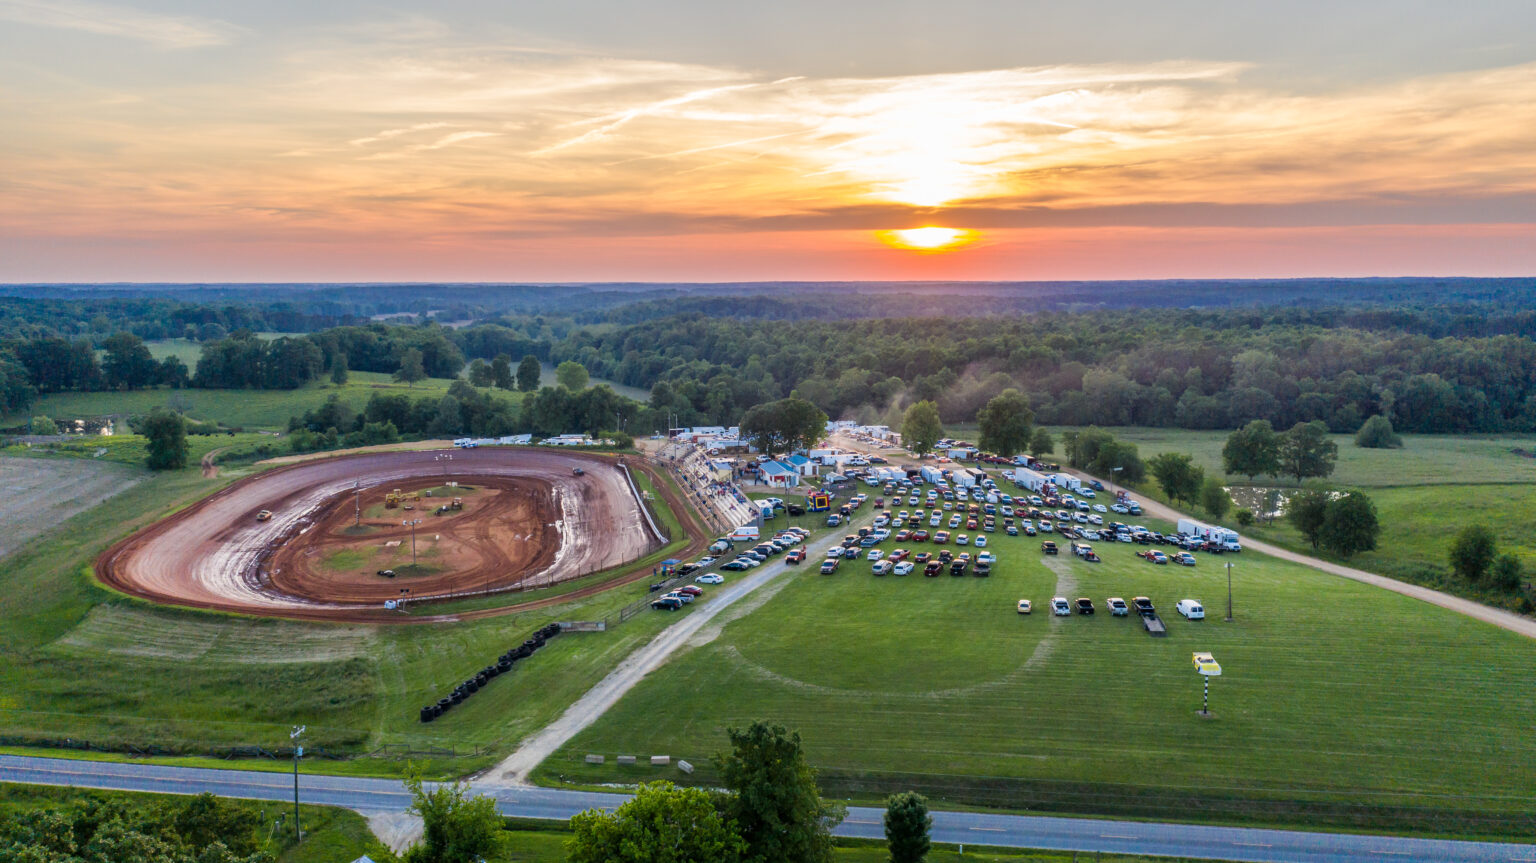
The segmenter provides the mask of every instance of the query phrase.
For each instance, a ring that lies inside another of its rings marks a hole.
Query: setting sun
[[[979,233],[972,230],[932,226],[925,226],[911,229],[882,231],[875,232],[881,241],[892,247],[923,252],[943,252],[958,249],[974,243],[979,237]]]

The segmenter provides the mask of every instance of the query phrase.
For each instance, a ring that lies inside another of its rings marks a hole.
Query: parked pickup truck
[[[1123,598],[1117,597],[1111,597],[1106,600],[1106,605],[1113,616],[1129,616],[1129,607]]]
[[[1041,549],[1044,554],[1050,555],[1054,555],[1058,554],[1058,549],[1055,542],[1047,540],[1041,543]]]

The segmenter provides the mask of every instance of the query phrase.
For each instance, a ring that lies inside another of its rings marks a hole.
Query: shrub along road
[[[937,842],[1005,847],[1134,854],[1274,863],[1375,863],[1385,859],[1413,863],[1529,863],[1536,860],[1536,845],[1443,840],[1158,823],[933,811],[932,839]],[[293,794],[292,781],[286,774],[9,756],[0,756],[0,781],[133,791],[191,794],[207,791],[221,796],[266,800],[288,800]],[[411,803],[410,795],[398,780],[302,774],[300,794],[304,803],[344,807],[365,813],[401,811]],[[588,808],[616,808],[628,795],[572,791],[521,786],[480,788],[495,797],[501,814],[523,818],[565,819]],[[850,806],[847,818],[833,833],[841,837],[883,838],[882,809]]]
[[[1536,640],[1536,620],[1439,591],[1358,569],[1326,561],[1245,536],[1242,541],[1243,547],[1280,559],[1314,568],[1320,571],[1368,584],[1436,605]],[[1140,502],[1146,515],[1176,523],[1180,518],[1197,518],[1142,495]],[[1096,479],[1081,471],[1072,470],[1068,472],[1090,481]]]

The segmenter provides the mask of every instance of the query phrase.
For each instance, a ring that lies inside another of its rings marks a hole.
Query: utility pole
[[[1233,565],[1229,560],[1226,564],[1228,586],[1227,609],[1226,622],[1233,622],[1234,618],[1233,613],[1232,586],[1232,569]]]
[[[355,526],[360,526],[360,480],[355,482],[355,486],[354,490],[355,496],[355,509],[356,513],[355,522]]]
[[[417,562],[416,539],[416,527],[421,521],[421,519],[415,519],[411,520],[403,520],[402,525],[410,527],[411,531],[412,565],[414,566]]]
[[[295,842],[302,841],[302,832],[300,826],[299,803],[299,761],[303,753],[303,747],[297,743],[298,738],[303,734],[307,726],[297,726],[290,735],[290,739],[295,741],[294,760],[294,810]]]

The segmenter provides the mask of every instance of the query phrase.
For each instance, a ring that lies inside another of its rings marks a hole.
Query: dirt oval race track
[[[648,568],[561,596],[446,617],[410,616],[383,608],[385,599],[407,596],[411,604],[549,586],[637,560],[663,545],[615,458],[538,449],[490,447],[454,451],[446,464],[432,451],[368,453],[299,463],[247,478],[123,540],[97,559],[97,577],[117,590],[157,602],[267,616],[369,622],[428,622],[511,612],[593,593],[649,574]],[[436,515],[442,497],[421,500],[409,511],[382,508],[385,491],[396,488],[408,491],[440,486],[449,480],[466,487],[463,511]],[[420,519],[416,537],[433,566],[422,565],[412,578],[381,578],[367,562],[382,554],[404,554],[410,550],[410,530],[400,524],[403,518]],[[683,504],[668,493],[668,502],[688,525],[691,554],[705,539]],[[356,528],[355,498],[370,515]],[[274,513],[268,521],[256,520],[262,509]]]

